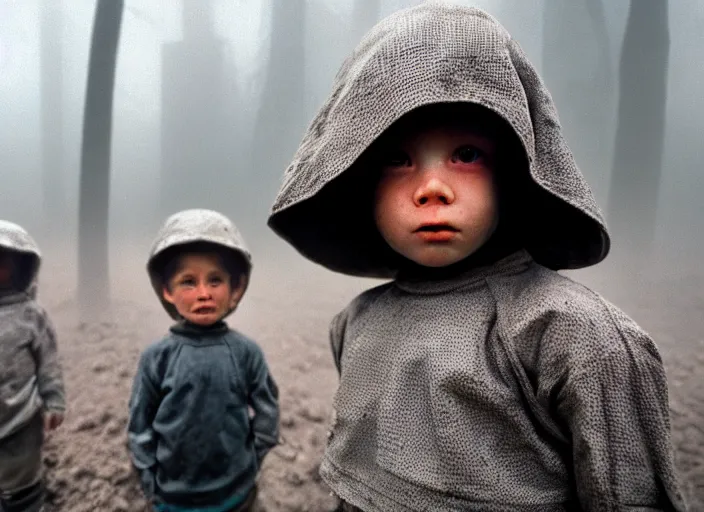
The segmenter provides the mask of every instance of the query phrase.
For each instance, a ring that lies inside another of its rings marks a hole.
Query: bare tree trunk
[[[183,0],[183,40],[162,45],[162,77],[161,168],[161,213],[165,216],[187,208],[212,208],[237,217],[240,199],[247,198],[245,190],[234,190],[229,184],[238,182],[230,177],[245,168],[238,158],[241,149],[234,135],[237,131],[238,92],[234,80],[227,76],[225,46],[216,33],[212,17],[212,0]]]
[[[95,15],[90,52],[84,114],[80,184],[79,213],[79,239],[78,296],[82,320],[87,321],[107,312],[109,304],[108,227],[111,152],[112,110],[116,63],[124,0],[98,0]]]
[[[620,83],[617,130],[615,140],[615,151],[609,198],[609,220],[614,236],[614,247],[627,249],[628,256],[642,257],[650,254],[656,226],[657,201],[662,165],[666,109],[669,50],[668,0],[631,0],[620,63]]]
[[[576,1],[546,0],[544,15],[543,69],[546,82],[550,89],[558,110],[563,129],[577,162],[590,184],[599,203],[605,202],[613,141],[615,93],[606,22],[603,11],[602,0],[582,0]]]
[[[273,7],[270,42],[270,53],[266,71],[264,90],[261,97],[253,144],[251,177],[247,184],[253,184],[254,210],[247,221],[252,229],[262,225],[277,192],[283,171],[290,161],[303,135],[307,123],[305,103],[305,55],[304,42],[306,10],[305,0],[276,0]]]
[[[40,58],[41,80],[42,144],[42,168],[43,214],[46,236],[54,241],[52,226],[55,226],[56,219],[66,213],[63,182],[63,129],[62,106],[63,89],[62,58],[62,8],[62,0],[55,0],[40,3],[41,21],[41,35]]]
[[[585,5],[597,43],[600,57],[600,61],[604,63],[603,69],[608,85],[612,85],[614,80],[611,68],[610,41],[602,0],[585,0]]]

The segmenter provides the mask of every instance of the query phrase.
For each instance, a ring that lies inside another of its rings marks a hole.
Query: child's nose
[[[209,287],[205,284],[199,284],[197,288],[197,294],[198,298],[209,298],[210,296],[210,292]]]
[[[455,197],[451,187],[437,176],[433,176],[424,179],[423,183],[419,186],[414,195],[414,203],[418,206],[437,204],[443,204],[448,205],[454,202]]]

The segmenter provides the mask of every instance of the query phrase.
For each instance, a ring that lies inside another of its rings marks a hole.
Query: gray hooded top
[[[307,131],[275,201],[268,225],[308,258],[328,268],[347,274],[397,278],[362,294],[333,319],[330,332],[332,350],[340,378],[321,476],[336,494],[365,512],[449,511],[685,510],[674,472],[666,376],[655,344],[635,323],[599,295],[554,271],[597,264],[608,253],[609,241],[602,216],[564,141],[551,97],[520,47],[497,21],[478,9],[428,2],[385,18],[365,36],[336,76],[332,92]],[[435,278],[406,275],[374,226],[369,190],[373,185],[363,171],[364,153],[391,124],[419,106],[456,102],[475,103],[497,114],[512,128],[524,151],[524,171],[510,176],[520,184],[523,201],[518,207],[522,249],[501,259]]]
[[[36,279],[40,265],[41,257],[36,243],[24,229],[14,223],[0,220],[0,247],[13,255],[15,273],[13,277],[14,288],[0,293],[0,381],[0,439],[7,437],[28,423],[40,409],[60,411],[65,410],[65,397],[62,373],[58,358],[55,330],[46,312],[34,299],[36,292]]]
[[[161,273],[161,267],[163,263],[160,258],[172,249],[189,244],[200,242],[205,242],[217,245],[233,251],[235,257],[246,266],[245,275],[248,284],[251,273],[252,265],[251,255],[238,229],[227,217],[215,211],[203,209],[192,209],[179,212],[170,216],[165,222],[154,241],[149,254],[147,269],[153,287],[163,306],[172,318],[178,320],[180,316],[175,307],[163,298],[163,289],[164,285]],[[227,314],[233,313],[231,308]]]

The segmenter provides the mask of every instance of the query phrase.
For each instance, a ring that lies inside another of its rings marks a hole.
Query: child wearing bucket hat
[[[63,421],[65,408],[65,393],[61,366],[58,357],[56,334],[48,314],[35,300],[37,286],[36,281],[41,261],[41,255],[36,243],[22,227],[7,221],[0,221],[0,512],[34,512],[42,510],[44,498],[42,451],[45,431],[55,430]]]
[[[450,511],[685,510],[673,465],[666,375],[657,348],[649,336],[622,312],[593,291],[556,272],[595,265],[606,257],[610,242],[602,215],[564,140],[551,96],[519,45],[494,18],[481,10],[438,2],[426,2],[383,19],[365,37],[337,73],[332,92],[308,130],[288,170],[269,219],[269,226],[309,259],[335,272],[393,280],[361,294],[331,321],[330,337],[334,361],[340,377],[326,449],[320,470],[322,478],[342,502],[341,510],[372,512]]]
[[[146,349],[141,356],[129,404],[128,438],[132,461],[139,474],[144,491],[158,512],[208,511],[212,512],[253,511],[257,492],[256,478],[266,453],[278,443],[279,421],[278,389],[268,369],[262,350],[255,342],[227,326],[223,319],[234,311],[246,290],[251,272],[251,256],[239,232],[229,219],[217,212],[199,209],[182,211],[168,218],[153,244],[147,267],[153,288],[167,312],[177,322],[166,337]]]

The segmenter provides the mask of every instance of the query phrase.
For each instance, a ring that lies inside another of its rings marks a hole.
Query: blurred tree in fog
[[[281,182],[283,171],[290,162],[309,121],[306,114],[305,67],[305,35],[306,1],[302,0],[273,1],[269,56],[265,73],[265,81],[260,101],[251,154],[251,167],[248,174],[247,186],[252,198],[250,204],[256,205],[249,221],[250,229],[260,225],[266,216]]]
[[[614,81],[609,45],[609,39],[602,0],[545,0],[543,46],[543,75],[556,104],[563,129],[577,162],[587,179],[600,203],[606,200],[605,191],[611,160],[611,149],[613,142]]]
[[[40,39],[41,101],[42,129],[41,137],[42,141],[42,190],[43,218],[45,222],[45,236],[53,237],[52,228],[60,215],[66,211],[63,184],[64,179],[63,168],[63,118],[62,114],[63,82],[62,66],[63,62],[62,48],[63,42],[63,4],[62,0],[40,2],[41,27]]]
[[[667,94],[667,83],[670,40],[668,25],[668,0],[631,0],[620,62],[620,84],[617,127],[609,201],[608,218],[614,235],[614,246],[623,245],[635,254],[649,254],[655,231],[658,193],[662,164]]]
[[[79,201],[79,242],[78,297],[82,321],[92,320],[108,311],[109,304],[108,227],[113,94],[118,45],[124,4],[124,0],[97,0],[90,50],[84,112]]]
[[[213,0],[183,0],[183,41],[164,43],[162,55],[161,189],[161,215],[166,216],[186,208],[205,207],[215,209],[231,216],[234,212],[236,196],[226,179],[239,170],[237,157],[241,150],[234,135],[237,131],[238,92],[232,76],[226,66],[226,43],[216,35],[212,12]]]

